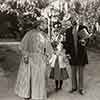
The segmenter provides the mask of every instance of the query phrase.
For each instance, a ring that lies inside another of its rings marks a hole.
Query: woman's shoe
[[[24,100],[29,100],[29,98],[24,98]]]

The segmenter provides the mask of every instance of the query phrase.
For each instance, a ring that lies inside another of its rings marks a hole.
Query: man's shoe
[[[69,91],[69,93],[73,93],[77,91],[77,89],[73,89]]]
[[[85,93],[86,92],[82,89],[79,90],[80,95],[84,95]]]

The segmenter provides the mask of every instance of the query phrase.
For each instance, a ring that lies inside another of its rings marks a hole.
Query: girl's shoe
[[[59,90],[58,85],[58,80],[56,80],[55,83],[56,86],[55,91],[57,92]]]
[[[60,85],[59,89],[61,90],[62,89],[63,81],[64,80],[60,80]]]

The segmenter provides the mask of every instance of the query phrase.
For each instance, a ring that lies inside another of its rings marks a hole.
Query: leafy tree
[[[0,36],[2,37],[9,36],[7,37],[19,38],[19,39],[23,37],[26,32],[36,25],[36,22],[34,25],[34,23],[37,19],[37,17],[41,16],[41,9],[46,7],[49,3],[48,0],[28,0],[23,3],[22,1],[22,3],[14,0],[6,1],[7,0],[2,0],[2,2],[0,2],[0,15],[1,15],[0,17],[1,27],[4,23],[4,27],[6,27],[6,30],[2,28],[0,31]]]

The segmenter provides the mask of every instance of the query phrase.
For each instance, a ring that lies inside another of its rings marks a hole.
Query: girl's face
[[[63,45],[64,44],[60,43],[57,45],[57,50],[61,51],[63,49]]]
[[[59,41],[62,42],[64,40],[64,36],[62,35],[61,34]]]

